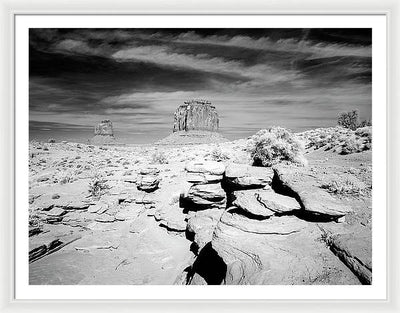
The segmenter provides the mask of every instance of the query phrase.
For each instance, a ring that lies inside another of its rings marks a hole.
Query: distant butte
[[[88,141],[91,143],[94,144],[115,144],[115,139],[113,130],[113,126],[112,122],[108,119],[105,119],[95,126],[94,131],[94,137]]]
[[[226,142],[228,140],[218,133],[219,127],[219,117],[216,108],[212,105],[210,101],[204,100],[194,100],[183,101],[185,102],[178,107],[174,114],[173,133],[167,137],[155,143],[157,144],[166,145],[177,145],[196,144],[213,143]]]
[[[210,131],[214,132],[218,131],[219,125],[219,119],[218,114],[215,107],[211,103],[210,101],[204,100],[190,100],[184,102],[184,104],[179,106],[174,115],[173,132],[182,131],[189,131],[193,130],[206,131]]]

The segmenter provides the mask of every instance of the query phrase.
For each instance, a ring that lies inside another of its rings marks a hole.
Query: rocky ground
[[[212,144],[190,145],[98,146],[66,142],[60,143],[30,142],[29,236],[30,242],[30,284],[296,284],[370,284],[372,279],[371,248],[371,204],[372,174],[371,151],[367,147],[366,135],[350,134],[360,142],[357,153],[347,154],[337,148],[346,146],[346,141],[336,140],[334,145],[315,144],[335,130],[299,134],[308,142],[306,155],[309,165],[305,167],[283,164],[267,167],[252,167],[245,139]]]

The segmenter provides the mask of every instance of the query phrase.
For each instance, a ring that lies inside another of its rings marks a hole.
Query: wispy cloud
[[[209,44],[233,47],[239,47],[251,49],[283,51],[288,51],[306,54],[310,54],[308,58],[316,58],[342,56],[371,57],[371,46],[345,44],[317,43],[307,40],[297,38],[283,39],[274,41],[269,38],[262,37],[255,39],[248,36],[236,36],[232,37],[226,36],[201,36],[193,32],[189,32],[177,35],[175,41],[180,42],[196,44]]]
[[[312,30],[232,30],[108,29],[45,29],[30,31],[30,120],[42,123],[35,131],[54,128],[65,130],[69,124],[83,125],[90,135],[94,125],[106,117],[112,120],[117,131],[126,134],[159,138],[168,134],[171,129],[174,111],[185,100],[192,98],[206,98],[216,105],[221,117],[221,130],[231,138],[248,135],[260,128],[273,124],[279,124],[296,130],[335,123],[337,112],[350,108],[359,108],[362,117],[369,118],[371,111],[371,47],[368,35],[358,42],[353,30],[336,32],[324,30],[322,36]],[[64,128],[58,128],[50,123],[59,123]],[[70,131],[76,131],[77,127],[71,126]]]
[[[201,54],[193,55],[176,53],[167,47],[163,46],[142,46],[121,50],[111,56],[119,62],[133,61],[131,60],[153,63],[163,66],[180,67],[201,71],[230,75],[243,79],[251,79],[260,80],[265,84],[274,84],[282,82],[294,81],[296,79],[300,78],[300,74],[294,71],[277,69],[272,66],[264,64],[260,64],[252,66],[246,66],[239,62],[226,60],[222,58],[215,57],[205,54]]]

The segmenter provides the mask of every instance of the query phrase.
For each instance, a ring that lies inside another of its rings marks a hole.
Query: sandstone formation
[[[263,205],[258,201],[257,196],[255,190],[245,190],[241,191],[234,191],[233,196],[234,200],[232,204],[238,208],[253,215],[263,217],[268,217],[274,215],[274,212],[269,209]]]
[[[206,201],[205,191],[200,189],[207,187],[215,190],[219,184],[192,185],[188,195],[192,203],[201,201],[203,210],[188,214],[187,231],[193,235],[193,241],[199,249],[197,258],[188,274],[188,284],[284,284],[291,282],[296,284],[327,283],[340,283],[346,281],[352,284],[357,283],[355,278],[347,278],[349,271],[342,263],[325,249],[323,245],[315,245],[316,224],[307,222],[303,216],[306,209],[298,201],[308,187],[301,185],[294,191],[281,187],[281,171],[274,172],[271,168],[256,167],[243,164],[228,164],[223,174],[222,185],[226,194],[226,210],[212,209],[214,203]],[[185,171],[200,175],[205,180],[206,175],[221,174],[223,168],[221,163],[199,162],[193,161],[186,164]],[[336,217],[340,210],[348,212],[346,206],[341,203],[334,203],[336,208],[329,212],[320,210],[313,206],[314,213]],[[324,262],[335,268],[339,268],[337,273],[331,275],[315,269],[325,268]],[[211,262],[216,268],[210,269],[208,264]],[[324,253],[323,261],[318,257]],[[298,264],[299,257],[303,261]],[[311,195],[305,197],[310,200]],[[328,194],[322,199],[327,199]]]
[[[160,222],[160,226],[167,228],[169,230],[177,232],[185,232],[187,224],[185,220],[185,214],[182,213],[182,207],[181,209],[177,203],[170,205],[165,205],[156,211],[154,217],[156,221]]]
[[[202,211],[190,212],[188,213],[187,230],[193,237],[193,241],[197,246],[198,250],[204,248],[207,243],[211,242],[214,230],[220,219],[224,211],[219,209],[207,209]]]
[[[218,133],[219,125],[219,118],[215,107],[209,101],[203,100],[191,100],[189,101],[185,101],[183,105],[179,106],[174,114],[173,133],[163,139],[155,143],[158,145],[179,145],[220,143],[229,141]]]
[[[279,187],[295,195],[297,199],[306,213],[317,215],[321,215],[332,218],[338,218],[344,216],[352,211],[352,208],[341,203],[327,192],[315,185],[315,179],[312,178],[305,172],[306,170],[299,168],[294,169],[287,166],[275,166],[274,169],[279,181]]]
[[[226,194],[222,188],[220,183],[214,183],[210,184],[201,184],[195,185],[191,187],[187,196],[184,200],[188,203],[193,204],[193,209],[197,209],[216,208],[224,209],[226,204]]]
[[[189,101],[185,101],[183,105],[179,106],[174,115],[174,119],[173,132],[184,131],[198,130],[207,131],[218,131],[219,125],[219,121],[218,114],[214,106],[211,105],[211,102],[203,100],[193,100]]]
[[[301,206],[294,198],[279,194],[273,191],[267,191],[261,190],[263,191],[255,192],[255,196],[258,202],[266,209],[278,214],[285,214],[290,212],[293,213],[301,210]]]
[[[95,126],[95,130],[94,133],[95,135],[106,136],[113,136],[113,126],[111,121],[109,120],[102,120],[99,124]]]
[[[48,150],[43,150],[43,143],[32,143],[30,147],[29,233],[30,251],[30,284],[138,284],[166,285],[171,284],[263,284],[276,285],[323,284],[337,285],[372,284],[371,243],[371,172],[370,151],[345,156],[327,151],[310,152],[310,167],[279,165],[269,168],[250,166],[250,159],[238,156],[240,152],[246,153],[246,140],[215,145],[179,146],[101,147],[68,142],[47,144]],[[89,187],[98,171],[108,186],[100,196],[93,196]],[[152,154],[162,151],[169,164],[156,164],[152,162]],[[226,158],[215,158],[215,148],[228,153]],[[77,242],[70,242],[69,235],[81,235]],[[50,253],[59,247],[63,249],[58,253]],[[189,134],[197,131],[175,132]]]
[[[99,124],[95,126],[94,133],[94,137],[88,141],[91,142],[89,143],[102,145],[105,144],[111,144],[115,143],[115,139],[114,135],[112,122],[110,120],[106,119],[107,120],[102,120]]]
[[[372,259],[371,255],[372,245],[372,239],[368,230],[364,228],[357,228],[357,237],[354,236],[354,233],[340,233],[332,235],[328,235],[327,243],[331,250],[336,255],[353,271],[363,284],[368,284],[369,286],[372,282]],[[326,235],[328,233],[324,230]]]
[[[260,188],[267,187],[271,185],[274,174],[273,169],[266,167],[256,167],[245,164],[229,164],[226,169],[225,175],[226,181],[230,188],[239,190],[241,189]]]
[[[157,168],[143,168],[145,169],[141,169],[140,174],[137,179],[136,183],[138,190],[146,191],[147,192],[151,192],[157,189],[160,182],[160,179],[158,175],[159,171]]]
[[[210,174],[211,175],[222,175],[225,171],[225,167],[223,163],[212,161],[190,161],[192,162],[188,162],[185,166],[185,170],[190,173]]]

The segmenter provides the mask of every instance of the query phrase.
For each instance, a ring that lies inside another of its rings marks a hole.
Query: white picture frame
[[[1,189],[3,206],[8,209],[1,212],[2,230],[2,244],[7,252],[2,254],[1,269],[4,276],[2,288],[2,304],[5,309],[18,311],[28,307],[37,310],[99,310],[115,309],[117,307],[128,309],[168,310],[175,311],[191,309],[196,306],[198,310],[210,305],[216,310],[247,309],[259,310],[283,308],[287,311],[294,310],[298,311],[323,308],[344,311],[361,309],[375,311],[381,309],[392,311],[398,308],[394,297],[395,285],[398,281],[399,277],[393,266],[398,258],[398,253],[394,248],[398,240],[393,225],[398,220],[398,214],[394,209],[397,203],[396,194],[398,169],[396,164],[389,163],[397,159],[398,153],[395,140],[399,131],[393,123],[398,115],[398,109],[393,105],[395,99],[399,100],[395,85],[399,69],[395,58],[399,51],[398,42],[395,38],[396,30],[395,17],[398,17],[399,7],[394,1],[366,2],[344,1],[334,4],[325,1],[323,6],[315,1],[302,1],[298,4],[286,3],[269,5],[256,1],[245,4],[230,2],[226,7],[220,2],[203,2],[198,5],[189,6],[182,3],[173,3],[169,9],[161,1],[143,2],[132,4],[123,1],[110,4],[85,0],[80,8],[76,8],[66,3],[60,3],[58,8],[49,3],[30,4],[21,2],[16,4],[2,0],[2,23],[4,27],[6,43],[2,48],[2,68],[7,70],[2,74],[2,87],[8,86],[2,96],[4,103],[1,107],[2,125],[4,129],[6,149],[1,154],[2,173],[7,173],[2,181]],[[342,300],[334,303],[330,300],[304,300],[238,300],[220,301],[216,299],[210,300],[154,300],[131,300],[127,301],[110,300],[106,301],[98,299],[86,301],[82,299],[78,301],[70,300],[15,300],[15,278],[13,262],[14,239],[15,231],[13,224],[15,217],[13,208],[15,204],[13,182],[15,181],[14,170],[15,151],[14,122],[15,107],[13,103],[15,99],[13,80],[9,79],[14,76],[14,65],[13,52],[15,16],[25,14],[79,14],[88,13],[96,15],[112,13],[127,14],[206,14],[237,14],[325,14],[329,15],[342,14],[362,14],[385,15],[388,23],[388,32],[387,43],[389,48],[387,57],[388,65],[388,80],[387,132],[388,148],[387,152],[388,166],[387,185],[388,232],[388,273],[397,274],[392,277],[388,274],[387,298],[379,300]]]

